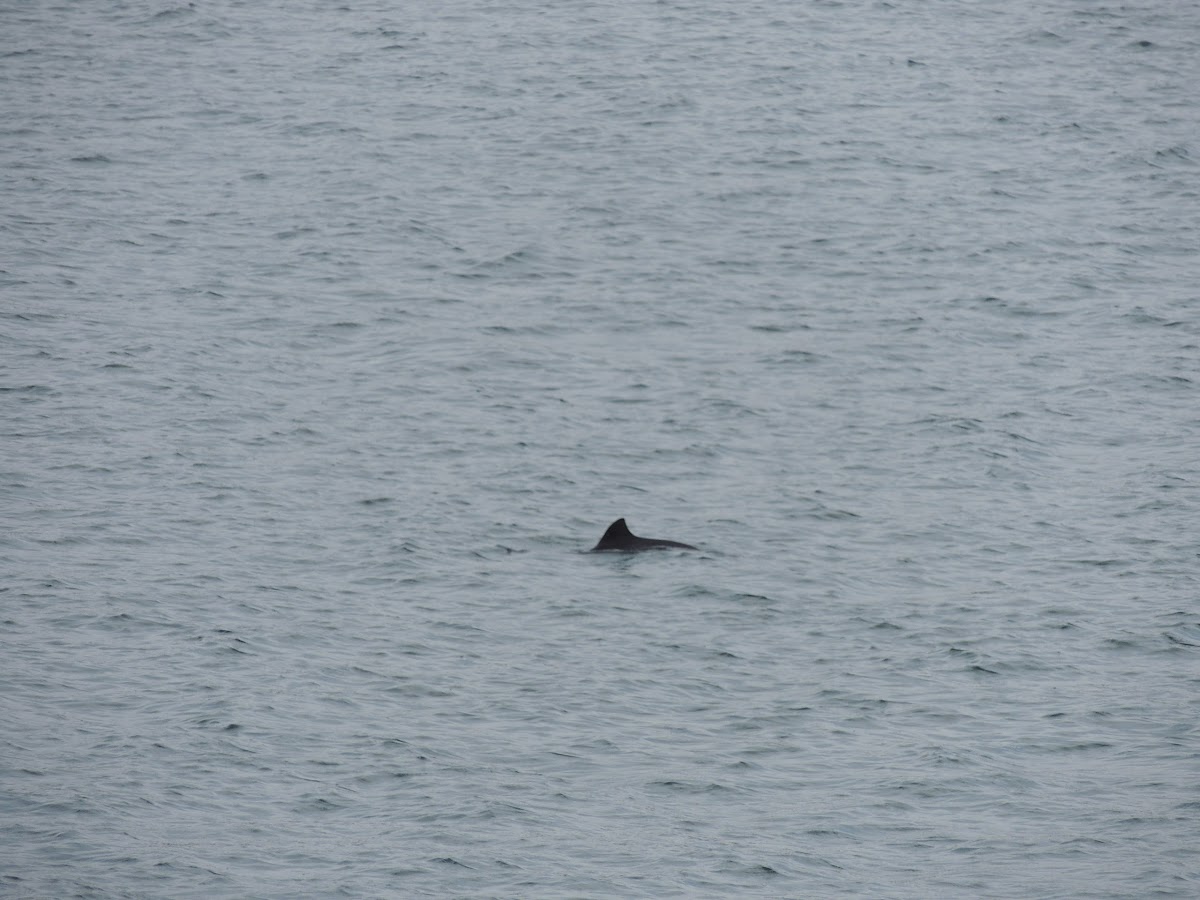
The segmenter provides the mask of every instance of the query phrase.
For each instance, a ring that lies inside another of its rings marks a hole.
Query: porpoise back
[[[669,540],[644,538],[633,535],[629,530],[624,518],[620,518],[611,524],[595,547],[590,552],[614,551],[619,552],[637,552],[652,549],[676,548],[694,550],[699,549],[691,545]]]

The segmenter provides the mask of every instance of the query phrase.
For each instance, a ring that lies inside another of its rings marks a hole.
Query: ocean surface
[[[20,898],[1105,898],[1200,897],[1200,4],[1167,0],[846,0],[183,2],[26,2],[0,13],[0,896]],[[634,555],[586,553],[618,516],[636,533],[699,546]]]

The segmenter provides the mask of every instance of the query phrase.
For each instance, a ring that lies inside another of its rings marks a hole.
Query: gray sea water
[[[1200,895],[1200,5],[1170,0],[934,0],[305,2],[60,2],[9,2],[0,17],[0,894],[21,898],[564,897],[1102,898]],[[584,553],[622,515],[636,533],[698,544],[699,552]]]

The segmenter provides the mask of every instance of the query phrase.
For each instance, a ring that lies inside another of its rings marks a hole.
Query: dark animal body
[[[675,541],[637,537],[628,530],[624,517],[611,524],[592,552],[610,551],[627,552],[637,552],[645,550],[660,548],[677,548],[693,550],[699,549],[691,545]]]

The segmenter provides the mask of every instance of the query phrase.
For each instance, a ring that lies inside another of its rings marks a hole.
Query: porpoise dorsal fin
[[[610,525],[593,550],[613,550],[626,549],[634,538],[628,528],[624,518],[619,518]]]

